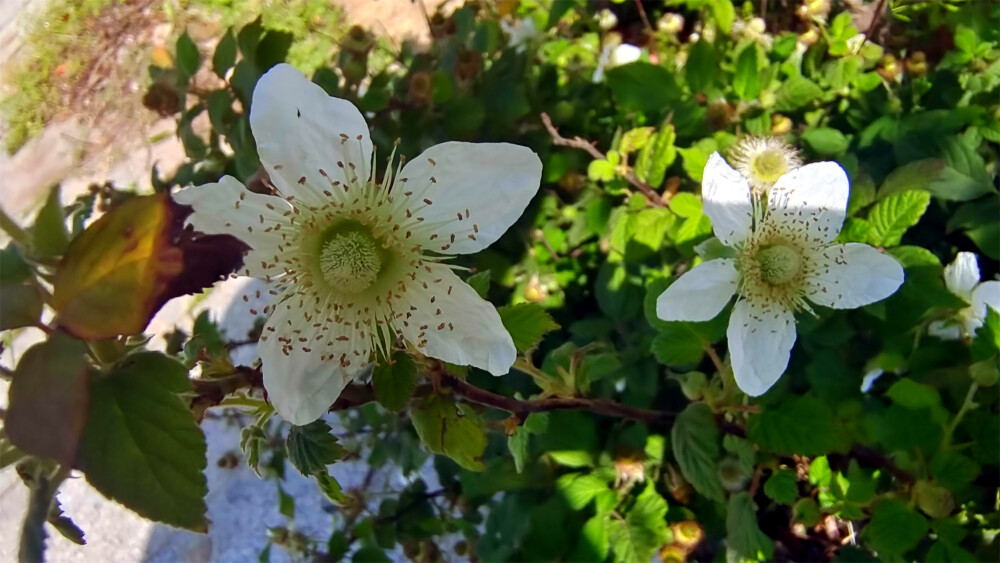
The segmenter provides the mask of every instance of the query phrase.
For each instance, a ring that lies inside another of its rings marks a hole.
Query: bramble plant
[[[0,326],[6,337],[39,340],[2,373],[11,383],[0,442],[0,467],[14,467],[30,491],[19,557],[39,561],[49,527],[80,544],[87,526],[59,507],[59,485],[77,472],[105,496],[156,522],[206,532],[206,445],[200,422],[209,409],[240,421],[242,454],[257,474],[281,483],[288,460],[335,507],[332,535],[312,538],[295,529],[290,497],[280,495],[289,526],[270,530],[263,559],[275,544],[296,558],[366,561],[408,559],[628,561],[739,560],[999,560],[1000,434],[997,387],[1000,346],[1000,194],[996,177],[1000,136],[1000,4],[951,1],[804,2],[792,11],[753,2],[674,0],[662,5],[523,0],[469,4],[428,18],[433,40],[426,51],[378,39],[360,26],[345,31],[331,64],[300,70],[284,62],[301,39],[259,20],[225,33],[210,54],[183,33],[167,66],[152,66],[148,106],[175,118],[189,161],[167,179],[153,169],[154,194],[135,194],[106,185],[64,207],[57,186],[30,227],[0,214],[9,243],[0,256]],[[259,277],[265,289],[236,302],[259,319],[250,335],[228,335],[206,313],[154,351],[143,331],[164,302],[232,277]],[[359,456],[372,467],[396,466],[409,485],[387,496],[339,485],[329,466]],[[260,360],[234,364],[232,346],[250,342]]]

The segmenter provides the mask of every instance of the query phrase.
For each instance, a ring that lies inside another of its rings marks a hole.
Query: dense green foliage
[[[446,140],[505,141],[531,146],[544,160],[542,189],[518,224],[489,249],[458,261],[476,271],[467,281],[498,307],[521,355],[510,374],[499,378],[397,352],[394,363],[378,366],[333,405],[351,438],[336,441],[323,421],[287,430],[258,392],[259,371],[231,364],[218,328],[201,316],[192,335],[174,335],[171,358],[144,351],[141,337],[81,342],[55,331],[47,353],[26,353],[14,375],[1,465],[17,464],[33,492],[24,541],[36,550],[43,509],[69,467],[80,468],[99,491],[150,518],[195,529],[204,528],[204,445],[177,393],[198,418],[206,407],[229,406],[249,415],[240,446],[258,474],[280,481],[286,459],[340,507],[329,539],[276,529],[270,541],[296,554],[333,559],[382,560],[398,546],[412,559],[627,561],[673,560],[997,560],[1000,408],[996,391],[1000,314],[991,309],[977,333],[951,341],[927,334],[931,322],[953,318],[968,305],[946,287],[943,270],[961,250],[976,253],[984,282],[996,276],[1000,254],[1000,194],[996,183],[1000,128],[1000,5],[957,2],[874,2],[851,13],[811,0],[794,13],[771,8],[759,26],[760,5],[719,0],[678,0],[640,12],[632,2],[611,5],[615,19],[582,1],[523,0],[470,4],[429,20],[434,40],[426,52],[378,42],[362,28],[347,33],[334,60],[311,75],[329,94],[351,100],[367,115],[379,154],[413,154]],[[712,152],[727,153],[743,136],[777,136],[800,149],[804,161],[836,160],[852,180],[848,219],[838,241],[870,243],[899,260],[907,278],[895,296],[858,309],[797,314],[798,338],[786,374],[763,396],[750,399],[734,385],[724,342],[729,309],[707,323],[664,322],[655,316],[655,299],[675,278],[719,248],[699,197],[702,172]],[[247,117],[253,88],[261,74],[286,58],[296,43],[290,34],[257,22],[227,32],[212,53],[201,52],[185,34],[177,42],[175,68],[150,68],[161,111],[174,114],[190,161],[169,179],[153,171],[157,192],[232,175],[254,188],[259,164]],[[114,210],[129,195],[101,192],[66,210],[51,202],[26,232],[3,217],[12,244],[2,253],[3,330],[37,325],[61,259],[96,250],[79,236],[96,198]],[[394,464],[414,481],[396,496],[371,498],[366,490],[342,490],[325,468],[349,452],[363,452],[372,467]],[[117,271],[141,296],[118,307],[166,300],[162,285]],[[176,474],[155,471],[159,450],[138,433],[152,425],[165,430],[158,444],[177,459]],[[607,55],[623,41],[643,47],[640,60],[615,66]],[[156,240],[143,258],[154,269],[175,242]],[[56,309],[79,326],[95,322],[83,305]],[[418,472],[430,455],[442,489],[430,491]],[[513,46],[509,29],[529,21],[536,31]],[[194,389],[176,377],[181,366],[202,369]],[[56,508],[47,518],[63,534],[77,533]],[[192,125],[205,112],[212,128],[203,136]],[[118,477],[140,471],[151,487]],[[72,288],[78,304],[88,287]],[[863,392],[862,380],[883,374]],[[295,514],[283,495],[282,514]],[[184,502],[162,503],[161,493]]]

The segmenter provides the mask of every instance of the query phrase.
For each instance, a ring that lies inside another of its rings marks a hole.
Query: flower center
[[[754,156],[751,165],[752,171],[755,178],[762,182],[772,184],[788,171],[788,169],[785,157],[780,150],[771,148],[765,150]]]
[[[320,258],[320,266],[325,278],[333,288],[348,293],[358,293],[368,288],[375,282],[382,267],[382,260],[378,243],[372,235],[363,231],[352,230],[335,234],[323,245]]]
[[[800,271],[802,260],[798,250],[782,243],[761,248],[756,255],[762,281],[772,285],[781,285],[792,281]]]

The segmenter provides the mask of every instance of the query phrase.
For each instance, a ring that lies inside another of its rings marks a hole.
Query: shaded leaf
[[[795,472],[791,470],[783,469],[774,472],[768,479],[764,487],[764,491],[767,496],[776,502],[781,504],[792,505],[796,500],[798,496],[797,480]]]
[[[387,409],[396,412],[402,411],[406,407],[416,388],[417,378],[417,368],[411,357],[403,352],[395,352],[392,358],[392,363],[385,362],[375,368],[373,375],[373,385],[376,398],[381,405]]]
[[[45,203],[39,212],[32,229],[32,246],[35,253],[43,257],[52,257],[61,255],[66,249],[69,242],[69,238],[65,224],[63,210],[60,199],[60,185],[55,185],[50,191]]]
[[[671,432],[671,439],[675,457],[682,473],[697,491],[709,498],[721,502],[725,499],[716,469],[716,463],[719,456],[718,433],[712,413],[708,406],[702,403],[695,403],[688,406],[677,418]]]
[[[756,506],[748,492],[742,492],[732,496],[729,501],[727,510],[726,523],[727,543],[730,548],[746,558],[753,560],[771,560],[774,549],[774,542],[762,532],[758,525]]]
[[[44,304],[44,298],[39,288],[33,284],[24,283],[15,285],[3,285],[0,291],[0,331],[13,329],[36,325],[42,313]]]
[[[203,532],[207,527],[205,497],[208,487],[203,472],[206,466],[206,442],[192,412],[177,394],[190,390],[187,370],[183,365],[159,353],[143,352],[126,357],[108,375],[92,381],[90,388],[90,407],[79,455],[79,466],[90,484],[107,497],[152,520]]]
[[[827,403],[812,397],[794,397],[772,407],[767,407],[759,414],[751,418],[748,427],[748,437],[763,451],[787,455],[801,455],[812,456],[825,454],[835,447],[837,440],[835,432],[833,415]]]
[[[87,418],[88,402],[87,350],[85,344],[63,333],[57,332],[47,340],[32,347],[24,354],[17,366],[9,392],[9,407],[5,420],[5,431],[11,442],[24,452],[41,457],[54,459],[67,466],[74,465],[77,451]]]
[[[289,432],[285,445],[289,460],[296,469],[303,475],[326,474],[326,467],[343,458],[346,452],[332,433],[328,424],[320,419],[303,426],[293,426]]]
[[[927,520],[902,501],[889,499],[881,502],[875,507],[869,524],[861,531],[862,539],[884,559],[897,559],[905,552],[915,547],[925,535],[928,529]]]

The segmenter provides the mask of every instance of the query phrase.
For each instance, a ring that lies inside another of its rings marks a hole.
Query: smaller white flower
[[[797,151],[786,143],[776,137],[756,137],[750,136],[741,140],[732,150],[730,156],[735,168],[748,180],[752,189],[757,193],[765,193],[784,175],[800,167],[802,163]]]
[[[965,301],[969,306],[959,311],[954,319],[934,321],[928,326],[928,333],[941,339],[954,340],[964,337],[974,337],[979,328],[984,324],[989,307],[1000,312],[1000,281],[990,281],[980,282],[980,273],[975,254],[968,252],[960,252],[952,263],[945,267],[944,272],[945,284],[948,290]]]
[[[601,30],[608,31],[615,28],[618,23],[618,18],[614,13],[607,9],[603,9],[595,15],[595,17]]]
[[[629,44],[617,44],[613,41],[608,41],[600,54],[598,62],[592,77],[593,83],[598,83],[602,81],[606,70],[638,61],[642,55],[642,51],[639,47]]]
[[[526,48],[533,41],[540,35],[538,30],[534,22],[531,18],[522,18],[517,20],[512,24],[505,21],[501,21],[501,27],[505,33],[509,34],[509,45],[514,48],[516,52],[523,52]]]
[[[794,312],[811,309],[807,301],[837,309],[852,309],[884,299],[895,292],[903,281],[904,271],[897,261],[866,244],[833,244],[845,220],[849,191],[848,176],[836,162],[821,162],[803,166],[781,176],[767,194],[755,193],[747,180],[716,152],[708,159],[703,176],[703,209],[711,220],[714,232],[723,244],[735,249],[733,257],[708,260],[681,276],[657,298],[656,315],[666,321],[708,321],[720,313],[735,293],[737,297],[727,331],[730,358],[737,385],[746,393],[755,397],[767,391],[785,371],[796,336]]]
[[[675,35],[681,32],[683,29],[685,21],[683,16],[679,14],[669,12],[661,16],[657,23],[658,30],[669,35]]]

